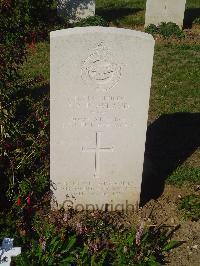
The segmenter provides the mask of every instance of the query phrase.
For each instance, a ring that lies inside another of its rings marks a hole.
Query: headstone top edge
[[[79,34],[90,33],[108,33],[113,34],[111,33],[117,34],[121,34],[138,38],[145,39],[155,42],[155,41],[152,35],[147,33],[134,30],[127,29],[121,28],[109,27],[104,27],[92,26],[88,27],[81,27],[71,28],[53,31],[49,33],[51,38],[67,36],[68,35],[76,34],[81,33]]]

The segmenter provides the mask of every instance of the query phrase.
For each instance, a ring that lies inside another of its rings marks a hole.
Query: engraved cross
[[[94,172],[94,176],[95,178],[99,178],[100,166],[100,152],[113,152],[114,148],[115,147],[101,147],[101,132],[96,132],[96,141],[95,145],[96,144],[94,148],[86,148],[82,147],[82,151],[85,152],[94,152],[95,154],[95,158],[94,165],[95,163],[94,169],[95,167]]]

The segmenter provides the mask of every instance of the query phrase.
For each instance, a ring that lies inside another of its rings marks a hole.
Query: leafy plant
[[[96,15],[97,16],[92,16],[81,20],[73,25],[76,27],[80,27],[93,26],[97,26],[108,27],[108,22],[101,17]]]
[[[163,22],[158,26],[158,30],[159,34],[166,38],[173,36],[179,38],[180,38],[184,37],[184,33],[183,32],[179,27],[179,26],[174,23],[170,22],[167,23]]]
[[[24,10],[22,6],[17,4],[17,1],[4,0],[0,2],[0,26],[1,30],[0,35],[0,79],[2,83],[9,80],[15,76],[19,67],[23,62],[25,58],[26,52],[26,20],[24,16]]]
[[[150,24],[147,28],[146,26],[145,32],[146,32],[150,34],[154,35],[158,34],[158,27],[156,25],[152,24]]]
[[[36,233],[36,239],[32,239],[30,245],[30,249],[27,249],[27,251],[22,252],[21,256],[16,257],[16,261],[17,265],[58,265],[57,263],[64,265],[73,263],[75,260],[75,255],[76,235],[69,235],[65,237],[64,231],[59,233],[56,230],[55,226],[51,225],[46,227],[44,233],[39,230]]]
[[[167,22],[162,22],[159,26],[153,25],[155,24],[150,24],[145,30],[146,32],[151,34],[154,35],[158,34],[164,37],[164,38],[168,38],[172,36],[175,37],[180,38],[184,37],[184,33],[183,32],[179,27],[179,26],[174,23],[170,22],[166,23]]]
[[[192,194],[187,196],[183,198],[182,198],[178,206],[179,209],[184,211],[184,215],[188,218],[196,221],[200,219],[200,196],[195,194]]]
[[[174,231],[169,231],[165,228],[161,226],[160,228],[156,228],[151,227],[149,228],[145,228],[142,234],[138,240],[137,235],[135,228],[123,234],[119,234],[113,238],[114,240],[116,248],[116,253],[114,265],[123,265],[127,264],[134,265],[160,265],[160,263],[164,261],[164,252],[167,252],[181,244],[179,241],[170,240],[170,236]]]
[[[106,215],[102,213],[99,218],[85,218],[81,225],[77,223],[78,229],[81,226],[82,230],[77,230],[72,226],[60,224],[61,220],[57,220],[57,224],[51,222],[49,223],[43,218],[31,223],[34,230],[28,239],[27,237],[24,245],[24,249],[19,257],[15,258],[16,265],[103,265],[161,265],[165,260],[165,254],[175,247],[179,246],[181,242],[170,239],[174,231],[163,226],[157,227],[146,227],[141,230],[140,226],[136,231],[135,227],[125,229],[121,227],[120,232],[112,223],[113,229],[111,231],[108,227],[108,231],[105,223]],[[98,228],[86,227],[86,224],[90,224],[94,223],[98,224]]]

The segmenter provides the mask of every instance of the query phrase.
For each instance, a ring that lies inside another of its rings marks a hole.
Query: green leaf
[[[66,266],[66,263],[73,263],[75,260],[76,259],[72,256],[70,256],[68,257],[64,259],[63,259],[59,265],[63,265],[64,266],[65,265]]]
[[[181,244],[182,242],[174,240],[172,240],[166,244],[163,248],[163,251],[168,251],[174,248],[175,248]]]
[[[56,252],[57,251],[59,246],[61,245],[60,241],[60,237],[58,236],[54,238],[50,243],[51,248],[51,252]]]
[[[160,266],[160,262],[159,264],[156,260],[156,257],[154,255],[150,255],[150,256],[146,258],[146,262],[145,265],[150,266]]]
[[[67,253],[74,245],[76,242],[76,236],[74,235],[70,237],[68,242],[64,245],[63,246],[63,250],[61,251],[62,255],[63,253]]]

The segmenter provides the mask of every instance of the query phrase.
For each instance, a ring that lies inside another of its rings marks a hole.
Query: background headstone
[[[58,15],[61,16],[68,18],[70,22],[75,22],[79,21],[79,20],[90,16],[94,16],[95,14],[95,0],[58,0],[57,9]]]
[[[15,239],[8,238],[4,238],[2,242],[2,246],[0,246],[0,265],[5,266],[10,266],[11,262],[11,258],[17,256],[21,254],[21,247],[13,247],[13,240]]]
[[[146,5],[145,23],[145,27],[146,27],[151,24],[153,24],[157,26],[163,22],[172,22],[177,24],[180,28],[183,26],[183,22],[185,9],[186,0],[147,0]]]
[[[51,158],[50,174],[55,198],[59,205],[65,204],[79,210],[84,208],[93,209],[124,210],[128,204],[136,205],[139,200],[141,186],[145,143],[152,70],[154,45],[154,41],[151,35],[145,33],[129,30],[113,28],[91,27],[62,30],[51,32],[51,138]]]

